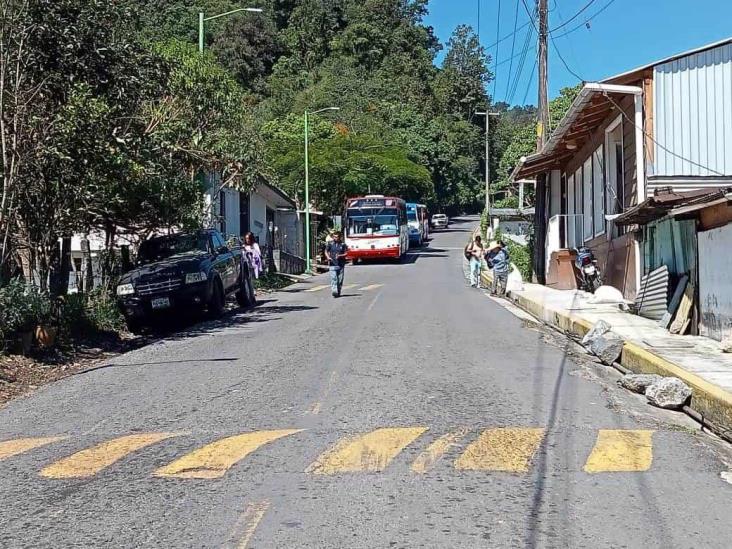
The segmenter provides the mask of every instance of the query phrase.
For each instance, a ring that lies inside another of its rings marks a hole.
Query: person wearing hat
[[[491,291],[491,295],[505,295],[508,276],[510,269],[510,260],[507,248],[501,241],[493,241],[489,244],[486,256],[487,265],[493,270],[493,279]]]
[[[326,255],[328,262],[331,279],[331,289],[333,297],[339,297],[341,293],[344,278],[347,253],[347,246],[341,240],[341,234],[337,231],[333,231],[331,240],[326,246]]]

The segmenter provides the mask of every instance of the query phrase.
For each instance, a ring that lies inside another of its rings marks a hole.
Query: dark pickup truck
[[[224,313],[226,294],[235,293],[240,306],[250,306],[256,303],[251,268],[248,260],[240,247],[228,247],[217,230],[207,229],[189,233],[182,233],[149,239],[140,244],[135,268],[123,275],[116,289],[118,304],[125,317],[129,330],[136,333],[156,315],[174,309],[207,309],[211,316],[216,317]]]

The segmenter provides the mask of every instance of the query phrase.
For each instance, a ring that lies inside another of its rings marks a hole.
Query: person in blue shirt
[[[493,279],[491,291],[492,296],[498,295],[503,296],[506,292],[507,281],[510,268],[510,259],[508,251],[504,243],[500,241],[493,241],[489,244],[486,256],[486,260],[489,267],[493,272]]]
[[[332,240],[326,246],[326,256],[328,261],[331,280],[331,289],[333,297],[339,297],[341,293],[344,278],[347,254],[347,246],[341,242],[341,235],[339,231],[332,234]]]

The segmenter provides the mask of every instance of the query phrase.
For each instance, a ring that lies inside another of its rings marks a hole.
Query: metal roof
[[[578,143],[589,139],[592,133],[602,121],[606,119],[615,107],[608,95],[617,94],[621,95],[625,94],[640,95],[643,90],[639,87],[589,82],[583,86],[567,112],[549,138],[540,152],[524,157],[514,169],[510,177],[512,181],[523,178],[528,178],[553,169],[558,169],[563,161],[574,155],[582,146]]]
[[[610,83],[614,81],[619,80],[638,72],[688,56],[721,46],[732,42],[732,36],[731,36],[724,39],[702,46],[658,60],[648,64],[643,65],[605,79],[600,82],[604,83]]]

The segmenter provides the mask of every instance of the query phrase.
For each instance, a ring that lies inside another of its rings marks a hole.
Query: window
[[[604,211],[604,160],[603,147],[599,146],[593,153],[592,158],[592,180],[593,202],[593,220],[594,236],[598,236],[604,233],[605,228]]]
[[[225,189],[221,189],[219,193],[219,206],[220,226],[220,230],[222,234],[226,234],[226,193]]]
[[[592,218],[592,157],[586,159],[582,168],[583,178],[583,234],[585,241],[592,239],[593,235]]]

